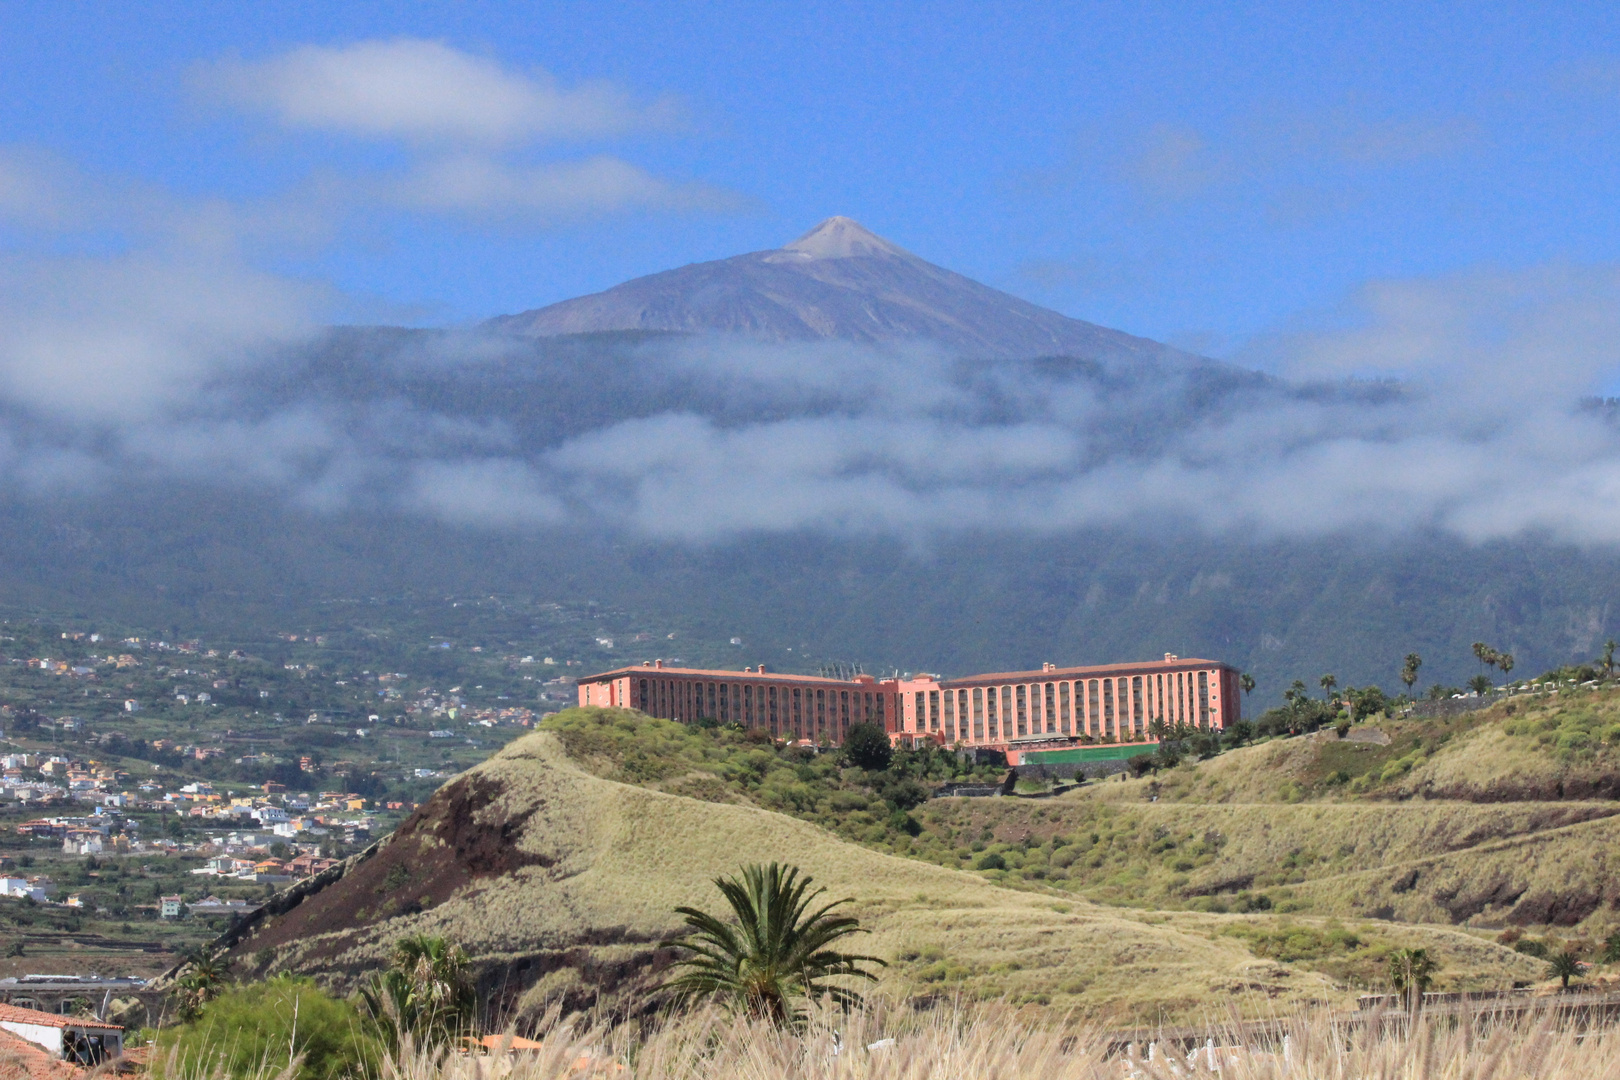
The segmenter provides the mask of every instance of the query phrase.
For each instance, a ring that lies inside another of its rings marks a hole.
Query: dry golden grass
[[[1140,779],[1094,784],[1046,804],[1009,801],[959,806],[941,818],[959,832],[1087,838],[1061,856],[1045,882],[1107,903],[1226,906],[1238,891],[1263,889],[1278,911],[1499,929],[1506,925],[1554,925],[1591,939],[1620,929],[1620,894],[1610,862],[1620,841],[1620,805],[1611,798],[1567,798],[1582,791],[1612,795],[1620,765],[1620,692],[1605,689],[1516,699],[1456,720],[1379,720],[1389,744],[1342,741],[1332,732],[1264,743]],[[1436,798],[1438,792],[1471,798]]]
[[[501,781],[513,808],[537,807],[517,843],[521,850],[544,856],[552,865],[527,867],[457,896],[435,909],[379,924],[335,960],[317,966],[360,970],[383,959],[391,942],[403,933],[448,933],[482,961],[513,959],[543,951],[588,950],[595,965],[624,964],[679,927],[675,905],[717,906],[712,879],[746,862],[784,860],[801,866],[834,895],[858,897],[855,912],[874,933],[861,949],[887,957],[947,955],[963,969],[951,983],[983,994],[1059,994],[1079,1004],[1202,1000],[1215,988],[1258,981],[1284,1001],[1332,996],[1333,989],[1324,978],[1290,972],[1277,979],[1258,979],[1249,972],[1256,960],[1240,943],[1147,924],[1132,915],[1080,903],[1056,911],[1050,899],[996,888],[979,877],[882,854],[838,840],[813,825],[754,808],[706,803],[599,779],[574,766],[550,733],[536,733],[474,770]],[[578,963],[563,968],[531,991],[530,1010],[580,975]],[[912,989],[923,987],[902,961],[887,977]],[[300,967],[296,950],[282,960],[286,967]],[[320,941],[305,941],[300,951],[311,953]]]
[[[712,879],[748,862],[789,861],[802,867],[835,897],[856,897],[855,913],[872,932],[860,949],[891,960],[881,988],[898,995],[943,993],[1090,1010],[1125,1022],[1198,1015],[1219,1000],[1251,1014],[1312,1001],[1347,1003],[1354,987],[1311,966],[1256,951],[1241,931],[1266,918],[1124,910],[1039,892],[1003,889],[979,875],[901,858],[844,842],[812,824],[755,808],[699,801],[602,779],[572,763],[550,732],[528,736],[473,770],[473,777],[498,781],[507,805],[492,812],[529,812],[516,846],[546,862],[482,881],[429,910],[376,923],[344,936],[319,934],[284,950],[277,966],[325,973],[341,984],[383,960],[394,939],[415,932],[449,935],[483,964],[514,963],[540,955],[549,971],[518,1005],[519,1014],[535,1016],[559,993],[589,987],[610,971],[622,986],[642,986],[653,943],[677,931],[676,905],[719,906]],[[1504,986],[1540,966],[1507,949],[1444,928],[1381,928],[1392,943],[1428,946],[1439,955],[1449,985]]]
[[[570,1023],[554,1024],[538,1052],[471,1056],[401,1055],[386,1063],[382,1080],[552,1080],[605,1077],[633,1080],[954,1080],[1003,1077],[1025,1080],[1169,1080],[1173,1077],[1219,1076],[1229,1080],[1608,1080],[1620,1076],[1620,1038],[1608,1033],[1583,1033],[1561,1027],[1546,1016],[1508,1024],[1420,1020],[1416,1025],[1394,1024],[1374,1032],[1334,1023],[1324,1015],[1293,1014],[1263,1034],[1210,1024],[1211,1039],[1191,1046],[1147,1035],[1132,1043],[1110,1036],[1094,1023],[987,1007],[944,1007],[923,1011],[879,1005],[852,1016],[818,1016],[802,1031],[780,1030],[714,1012],[679,1017],[645,1031]]]

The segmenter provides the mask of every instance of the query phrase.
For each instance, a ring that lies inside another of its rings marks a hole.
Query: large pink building
[[[740,672],[666,667],[658,660],[580,679],[579,704],[630,707],[654,716],[690,722],[705,717],[768,730],[773,737],[815,743],[840,743],[852,723],[865,720],[881,725],[898,743],[930,741],[947,746],[992,748],[1006,752],[1016,765],[1023,751],[1092,743],[1152,742],[1149,729],[1155,720],[1205,729],[1222,730],[1241,718],[1239,671],[1224,663],[1165,654],[1163,661],[1063,668],[1048,663],[1039,671],[1007,672],[940,680],[928,675],[880,681],[864,674],[849,680],[768,672],[763,665]]]
[[[665,667],[661,660],[589,676],[578,681],[579,705],[626,706],[660,718],[689,722],[707,717],[769,731],[773,737],[815,743],[840,743],[853,723],[867,720],[893,732],[896,700],[893,682],[880,684],[872,676],[860,675],[850,680],[769,672],[764,665],[739,671]]]
[[[995,747],[1014,755],[1023,750],[1056,748],[1080,742],[1113,743],[1153,741],[1149,729],[1155,720],[1205,729],[1222,730],[1241,718],[1239,671],[1215,661],[1166,654],[1162,661],[1062,668],[1047,663],[1040,671],[995,673],[942,680],[921,676],[893,682],[900,703],[892,729],[901,738],[929,738],[947,745]]]

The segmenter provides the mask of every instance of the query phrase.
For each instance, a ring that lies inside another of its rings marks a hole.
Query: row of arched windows
[[[1147,725],[1156,719],[1206,728],[1210,727],[1210,671],[1203,670],[975,687],[951,687],[913,691],[907,723],[911,730],[940,735],[946,743],[998,742],[1010,739],[1043,735],[1083,735],[1109,741],[1128,741],[1144,736]]]
[[[765,728],[776,738],[799,740],[841,742],[854,722],[869,721],[887,728],[887,695],[879,691],[794,686],[746,681],[709,680],[678,678],[635,678],[630,705],[649,715],[688,723],[710,717],[722,724],[737,723],[749,728]]]

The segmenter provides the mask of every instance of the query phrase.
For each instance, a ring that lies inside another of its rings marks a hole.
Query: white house
[[[94,1066],[104,1060],[117,1057],[122,1053],[123,1030],[120,1026],[106,1023],[89,1017],[67,1016],[6,1004],[0,1004],[0,1027],[44,1049],[55,1057],[85,1066]]]
[[[47,899],[51,883],[42,879],[36,879],[32,882],[22,878],[4,877],[0,879],[0,894],[9,897],[28,897],[41,902]]]

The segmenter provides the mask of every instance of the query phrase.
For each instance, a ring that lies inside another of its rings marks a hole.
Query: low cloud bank
[[[611,210],[715,208],[729,195],[656,177],[601,152],[558,162],[522,156],[536,147],[669,126],[673,107],[598,84],[563,89],[542,72],[512,70],[436,43],[404,40],[314,49],[198,69],[196,91],[285,129],[400,144],[400,172],[331,182],[326,201],[281,197],[250,206],[86,178],[46,154],[0,150],[0,398],[0,480],[28,493],[96,492],[112,485],[179,480],[260,488],[306,507],[404,512],[489,529],[591,522],[694,543],[790,529],[895,536],[919,543],[947,533],[1058,533],[1099,526],[1279,537],[1440,529],[1474,541],[1532,533],[1588,544],[1620,543],[1620,424],[1602,394],[1620,366],[1620,270],[1610,266],[1562,266],[1370,285],[1339,310],[1257,342],[1229,364],[1134,369],[1071,358],[1011,362],[952,357],[925,345],[887,350],[837,343],[770,345],[723,338],[665,338],[642,343],[527,341],[478,332],[329,332],[342,303],[326,286],[263,270],[277,237],[303,242],[338,231],[358,192],[422,214],[542,219]]]
[[[954,532],[1055,533],[1100,526],[1282,537],[1440,529],[1474,541],[1534,533],[1587,544],[1620,542],[1620,432],[1612,405],[1592,396],[1611,376],[1620,336],[1620,275],[1606,268],[1378,284],[1336,317],[1338,329],[1277,335],[1245,358],[1280,374],[1227,365],[1139,370],[1072,360],[978,363],[922,347],[888,352],[834,343],[778,346],[724,338],[672,338],[602,351],[467,332],[338,340],[310,329],[319,304],[287,283],[244,274],[108,273],[43,278],[0,333],[4,469],[23,488],[93,487],[133,476],[266,486],[307,507],[368,507],[492,529],[591,522],[694,543],[791,529],[895,536],[917,542]]]

